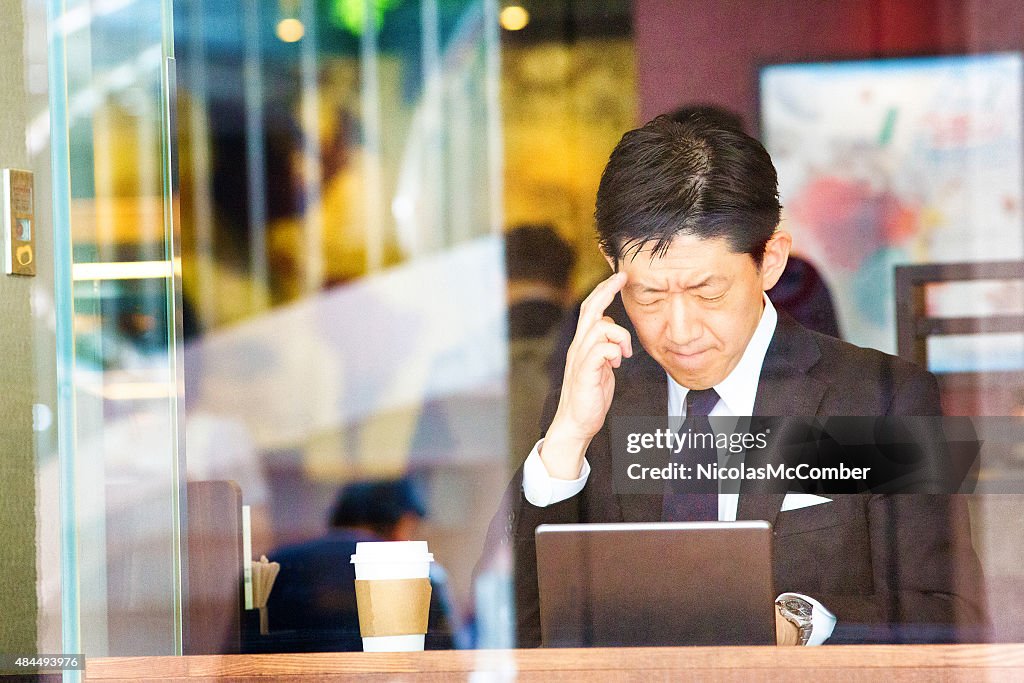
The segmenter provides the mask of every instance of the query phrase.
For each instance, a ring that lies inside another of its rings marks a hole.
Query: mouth
[[[699,359],[705,354],[707,354],[710,349],[704,349],[699,351],[679,352],[681,351],[668,350],[668,354],[672,357],[679,359],[685,362],[691,362]]]

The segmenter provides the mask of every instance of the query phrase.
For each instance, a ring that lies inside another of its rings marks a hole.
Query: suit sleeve
[[[836,614],[837,624],[829,643],[955,642],[983,640],[985,627],[980,567],[971,543],[966,503],[960,496],[929,494],[888,494],[871,496],[866,505],[874,592],[867,595],[824,594],[814,596]]]
[[[966,497],[958,494],[893,493],[869,496],[865,506],[874,590],[871,596],[824,595],[818,598],[837,615],[838,623],[830,642],[950,642],[983,640],[986,624],[980,565],[972,544]],[[940,416],[941,408],[936,380],[931,373],[917,371],[897,387],[887,412],[888,416]],[[937,477],[947,477],[949,452],[940,432],[915,435],[924,454],[937,460],[931,464]]]

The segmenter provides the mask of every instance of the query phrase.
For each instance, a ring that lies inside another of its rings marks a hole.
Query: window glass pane
[[[171,139],[169,135],[167,58],[171,56],[169,3],[69,3],[53,14],[59,24],[64,52],[53,55],[63,67],[54,94],[55,127],[68,154],[66,167],[58,167],[56,175],[70,194],[56,197],[55,204],[66,207],[69,223],[57,227],[71,243],[69,274],[67,312],[73,325],[70,344],[61,348],[61,365],[74,373],[61,415],[73,426],[73,440],[66,450],[70,506],[65,515],[65,555],[74,565],[66,603],[77,607],[65,616],[79,621],[65,629],[66,635],[78,629],[81,651],[89,655],[172,654],[181,652],[181,554],[179,549],[178,360],[174,320],[179,267],[172,221]]]

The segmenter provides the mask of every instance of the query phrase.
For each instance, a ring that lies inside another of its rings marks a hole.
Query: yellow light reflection
[[[517,31],[523,29],[529,22],[530,17],[528,11],[523,7],[516,5],[510,5],[501,10],[499,17],[499,22],[504,29],[511,31]]]
[[[284,42],[291,43],[299,41],[304,35],[304,26],[301,21],[295,18],[287,18],[280,21],[277,26],[276,31],[278,38]]]
[[[72,278],[76,281],[109,280],[152,279],[167,278],[181,273],[180,257],[171,261],[106,262],[102,263],[76,263],[72,265]]]

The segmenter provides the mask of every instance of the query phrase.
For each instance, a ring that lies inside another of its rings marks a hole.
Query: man
[[[545,436],[534,448],[509,489],[513,502],[504,524],[516,552],[517,629],[520,647],[540,642],[534,530],[541,523],[677,520],[666,496],[616,494],[608,422],[618,416],[700,415],[729,416],[940,415],[937,385],[931,374],[896,358],[810,331],[775,309],[767,295],[786,266],[792,237],[780,229],[776,171],[761,144],[743,133],[696,116],[680,123],[661,117],[625,135],[611,155],[598,189],[596,219],[600,247],[615,274],[597,286],[583,303],[575,336],[566,352],[561,390],[547,401]],[[937,495],[846,495],[796,510],[783,494],[755,494],[741,487],[739,495],[718,494],[712,519],[767,519],[775,529],[774,581],[783,598],[776,624],[780,643],[946,640],[958,637],[957,624],[981,622],[980,571],[970,541],[966,507],[954,497]]]
[[[409,479],[392,480],[353,482],[341,488],[330,516],[330,531],[323,537],[277,549],[270,554],[270,559],[280,563],[281,568],[268,600],[269,635],[246,634],[246,650],[251,653],[275,652],[362,651],[354,586],[355,574],[350,560],[358,541],[402,541],[415,539],[417,526],[426,515],[426,508]],[[436,563],[431,566],[432,591],[425,647],[429,649],[451,649],[460,644],[443,571]]]

